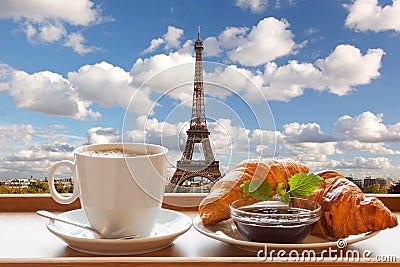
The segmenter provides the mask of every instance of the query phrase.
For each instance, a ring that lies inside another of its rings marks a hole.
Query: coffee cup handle
[[[61,204],[69,204],[73,202],[78,198],[80,193],[79,191],[79,187],[77,179],[75,163],[67,160],[63,160],[65,161],[60,161],[54,164],[51,168],[49,172],[48,179],[50,192],[53,199],[57,202]],[[73,193],[69,196],[64,196],[57,192],[56,188],[55,187],[54,175],[57,169],[62,166],[66,166],[67,167],[71,170],[72,174],[74,188]]]

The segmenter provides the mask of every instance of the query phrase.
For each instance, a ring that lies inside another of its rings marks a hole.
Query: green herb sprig
[[[289,190],[284,190],[284,183],[279,183],[275,189],[276,194],[280,196],[285,202],[289,202],[290,197],[298,197],[303,198],[307,197],[321,184],[322,178],[312,173],[307,174],[299,173],[290,177],[288,182]],[[273,189],[272,185],[266,180],[248,180],[240,185],[244,193],[251,197],[264,201],[272,199],[273,197],[272,193]]]

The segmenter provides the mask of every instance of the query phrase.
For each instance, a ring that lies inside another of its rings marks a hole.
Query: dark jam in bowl
[[[320,207],[318,203],[305,199],[291,198],[289,204],[277,201],[267,201],[261,202],[251,205],[244,205],[245,201],[236,201],[231,204],[231,217],[239,231],[247,240],[256,242],[271,243],[299,243],[309,235],[315,222],[319,220],[320,216]]]
[[[296,243],[301,242],[304,238],[308,236],[312,229],[314,223],[308,224],[300,224],[293,223],[292,225],[289,221],[281,225],[261,224],[257,224],[236,220],[235,223],[239,231],[250,241],[260,242],[279,243]],[[284,208],[256,208],[252,209],[247,209],[246,211],[254,213],[271,214],[286,214],[287,211],[289,215],[290,214],[295,214],[301,212],[301,209],[295,208],[286,209]]]

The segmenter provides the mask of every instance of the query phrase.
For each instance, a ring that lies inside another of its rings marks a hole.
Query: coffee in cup
[[[80,147],[74,151],[74,161],[60,161],[53,165],[49,172],[49,184],[50,192],[54,200],[62,204],[70,204],[79,197],[82,208],[91,226],[108,238],[117,238],[130,235],[149,236],[156,223],[161,210],[166,180],[166,160],[167,148],[158,145],[139,143],[121,143],[117,144],[99,144]],[[57,169],[62,166],[67,166],[71,171],[74,184],[74,190],[71,196],[63,196],[56,191],[54,183],[54,175]]]

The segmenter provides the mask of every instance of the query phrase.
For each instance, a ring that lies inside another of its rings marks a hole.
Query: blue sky
[[[400,60],[400,1],[352,0],[296,0],[144,1],[69,0],[46,1],[0,0],[0,178],[30,177],[44,178],[53,162],[63,159],[73,159],[73,149],[84,144],[127,141],[160,143],[170,148],[170,175],[181,154],[191,110],[194,53],[193,46],[199,24],[204,45],[206,109],[211,141],[217,160],[221,160],[221,171],[226,172],[241,160],[251,157],[266,157],[293,158],[308,164],[312,170],[333,169],[361,178],[367,175],[400,178],[400,107],[398,103],[400,78],[398,74]]]

